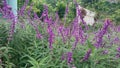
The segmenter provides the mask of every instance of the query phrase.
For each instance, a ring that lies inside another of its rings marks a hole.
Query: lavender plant
[[[7,32],[9,36],[8,37],[10,41],[6,44],[7,43],[1,43],[8,45],[4,48],[0,48],[0,57],[1,61],[0,62],[2,67],[13,68],[22,68],[20,67],[29,68],[78,68],[119,68],[120,64],[119,65],[120,57],[120,48],[118,43],[120,34],[118,30],[114,31],[110,30],[114,27],[110,27],[112,23],[109,19],[106,19],[101,29],[96,32],[95,36],[94,33],[90,32],[88,27],[85,23],[81,16],[81,12],[82,11],[77,8],[75,9],[79,12],[78,16],[75,17],[73,21],[69,26],[65,26],[65,23],[69,8],[67,6],[65,13],[65,20],[61,24],[59,17],[57,13],[57,10],[55,15],[51,16],[48,11],[49,6],[45,5],[44,4],[44,9],[42,14],[41,17],[37,16],[37,13],[33,12],[32,9],[32,3],[29,9],[26,9],[27,5],[29,1],[27,0],[23,6],[19,11],[18,9],[18,18],[14,15],[8,6],[5,0],[4,3],[4,7],[0,9],[3,15],[3,17],[7,18],[10,22],[9,25],[5,25],[6,27],[10,27],[9,30],[11,31]],[[81,21],[82,25],[78,23],[79,18]],[[22,23],[23,26],[24,24],[24,28],[20,28]],[[86,26],[86,29],[82,28],[82,26]],[[109,46],[110,47],[105,47],[105,46]],[[109,36],[108,38],[108,34],[109,32]],[[115,66],[115,64],[117,65],[119,66]],[[120,29],[118,28],[117,28],[115,29]],[[115,37],[118,36],[117,38]],[[107,36],[107,41],[106,39]]]

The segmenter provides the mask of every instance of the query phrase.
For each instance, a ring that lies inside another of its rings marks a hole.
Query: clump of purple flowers
[[[43,37],[39,30],[38,26],[42,26],[40,25],[43,24],[43,28],[47,29],[45,30],[47,31],[44,31],[47,35],[48,36],[47,41],[48,39],[49,49],[52,50],[53,50],[53,46],[56,35],[57,31],[59,33],[58,37],[62,38],[62,42],[60,43],[64,43],[65,46],[65,44],[70,47],[71,49],[71,52],[68,52],[62,56],[62,60],[66,60],[66,61],[69,67],[72,63],[73,65],[73,53],[72,51],[74,51],[76,47],[79,43],[83,45],[86,41],[87,37],[85,34],[85,32],[79,22],[79,20],[81,21],[84,26],[85,26],[87,30],[88,28],[88,27],[84,21],[81,15],[81,10],[77,9],[78,15],[79,16],[76,16],[70,27],[65,27],[64,23],[63,22],[61,26],[61,23],[58,23],[59,19],[58,14],[56,14],[56,18],[55,18],[56,20],[54,21],[51,16],[48,15],[48,6],[46,5],[44,5],[44,9],[41,17],[39,18],[35,12],[33,12],[33,18],[30,17],[32,13],[32,8],[33,4],[32,3],[28,11],[27,12],[28,17],[27,18],[27,22],[28,20],[29,24],[31,24],[33,28],[36,32],[36,37],[39,39],[43,38]],[[9,40],[11,40],[13,35],[15,31],[15,27],[18,21],[17,20],[16,16],[12,13],[10,8],[6,3],[5,1],[4,4],[5,2],[4,7],[2,8],[0,8],[0,12],[2,12],[4,17],[10,19],[12,22],[10,28],[9,36]],[[103,44],[103,39],[104,35],[108,32],[108,29],[111,24],[110,20],[108,19],[106,19],[102,28],[96,35],[95,37],[95,41],[94,45],[96,48],[100,48]],[[18,15],[23,16],[25,16],[25,12],[24,12],[26,9],[28,2],[28,0],[26,0],[26,2],[23,7],[19,10]],[[82,59],[82,61],[87,61],[89,58],[92,52],[92,48],[89,48],[86,53]],[[119,47],[115,50],[117,50],[116,58],[120,58],[120,47]],[[68,5],[65,12],[66,12],[65,19],[69,11],[68,10]],[[101,53],[104,54],[108,54],[108,50],[105,50]],[[115,38],[115,40],[114,41],[118,43],[120,40],[119,38]],[[37,21],[37,23],[32,20],[39,20],[40,24],[39,25]],[[72,46],[70,46],[68,45],[71,45],[71,41],[73,43]],[[108,38],[110,39],[110,37],[108,34]],[[67,46],[66,49],[67,51]]]
[[[75,38],[75,42],[72,48],[73,48],[73,51],[75,49],[78,42],[81,42],[79,43],[84,44],[85,40],[86,42],[86,37],[82,28],[80,24],[79,26],[78,19],[77,17],[76,17],[73,22],[72,24],[73,24],[72,28],[71,33]]]
[[[120,48],[119,46],[116,50],[120,53]]]
[[[116,49],[117,51],[116,58],[120,58],[120,46]]]
[[[87,61],[89,58],[92,51],[93,50],[89,49],[82,60],[83,61]]]
[[[64,30],[65,29],[63,25],[60,25],[58,29],[59,31],[58,32],[61,36],[64,43],[66,42]]]
[[[48,37],[49,44],[49,48],[52,49],[53,48],[52,45],[53,44],[55,35],[54,34],[50,26],[48,26],[48,30],[49,38]]]
[[[72,52],[68,52],[67,55],[67,63],[72,63],[73,59],[72,57],[73,53]]]
[[[47,31],[49,36],[48,40],[49,44],[49,47],[52,51],[53,47],[52,44],[53,44],[55,36],[51,26],[52,26],[53,20],[52,22],[52,17],[48,17],[48,9],[47,5],[44,5],[44,10],[42,14],[41,18],[44,18],[44,22],[48,23],[47,24]]]
[[[73,61],[73,56],[72,58],[73,54],[72,52],[68,52],[64,54],[63,54],[61,58],[62,60],[66,60],[69,67],[71,67],[71,65]]]
[[[94,45],[96,48],[100,48],[102,45],[103,40],[103,36],[107,33],[108,28],[111,23],[109,19],[106,19],[104,23],[103,28],[97,33],[95,38],[96,42],[95,41]]]

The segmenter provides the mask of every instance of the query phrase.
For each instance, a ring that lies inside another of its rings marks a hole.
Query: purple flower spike
[[[85,21],[83,20],[81,10],[77,8],[78,16],[78,20],[79,18],[84,26],[85,26],[86,30],[88,30],[89,29]]]
[[[26,9],[27,5],[29,2],[29,0],[25,0],[25,4],[21,7],[23,8],[20,8],[19,12],[18,10],[18,15],[23,16],[24,16],[25,13],[24,13]]]
[[[53,49],[52,45],[54,41],[55,36],[51,27],[49,25],[47,30],[49,35],[48,42],[49,40],[49,48],[52,49]]]
[[[34,14],[34,20],[40,19],[39,18],[38,16],[35,12]]]
[[[67,55],[63,53],[61,57],[61,60],[65,60],[66,56]]]
[[[92,50],[90,48],[85,55],[83,59],[83,61],[87,61],[90,56]]]
[[[114,44],[116,44],[120,42],[120,41],[119,37],[115,37],[113,41]]]
[[[38,32],[36,35],[37,38],[40,39],[42,38],[41,34]]]
[[[58,30],[59,28],[59,33],[61,34],[63,42],[64,42],[65,44],[66,40],[64,36],[63,29],[64,31],[64,26],[63,25],[59,26]]]
[[[116,50],[119,52],[120,52],[120,45]]]
[[[46,5],[44,5],[44,9],[41,17],[40,18],[40,19],[45,18],[45,19],[48,18],[48,6]]]
[[[118,26],[117,29],[118,32],[120,32],[120,26]]]
[[[104,54],[108,54],[108,50],[105,50],[101,53]]]
[[[68,52],[67,55],[67,62],[68,64],[72,63],[73,60],[72,55],[73,55],[72,52]]]
[[[118,52],[116,55],[116,58],[120,58],[120,54]]]
[[[94,45],[96,48],[100,48],[102,45],[103,40],[103,36],[107,33],[107,30],[110,24],[111,24],[110,20],[107,19],[107,21],[106,19],[103,27],[96,35],[94,39],[96,40],[96,44],[95,42]]]
[[[79,40],[77,36],[76,39],[76,40],[72,48],[73,51],[76,47]]]

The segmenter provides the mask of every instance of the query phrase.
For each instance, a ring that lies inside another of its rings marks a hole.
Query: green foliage
[[[69,2],[68,5],[69,12],[68,13],[66,19],[66,25],[69,25],[73,20],[76,16],[76,7],[74,3],[73,2]]]
[[[41,0],[37,1],[38,0],[33,0],[30,2],[34,4],[35,5],[31,8],[33,8],[34,12],[36,12],[39,17],[41,16],[44,8],[43,7],[45,3],[45,0]]]
[[[7,35],[8,30],[6,29],[5,24],[1,23],[3,22],[1,20],[0,27],[0,48],[1,46],[5,46],[5,45],[7,42],[7,37],[8,33]]]
[[[117,23],[114,24],[119,25],[120,23],[119,24],[120,21],[120,9],[117,9],[117,11],[116,9],[110,18]]]
[[[66,6],[64,1],[57,2],[57,6],[56,4],[57,7],[59,18],[63,18],[65,13],[65,10]]]
[[[32,8],[34,13],[35,11],[39,17],[40,17],[42,13],[44,8],[43,9],[43,5],[47,5],[48,7],[49,13],[54,15],[55,12],[58,11],[58,14],[61,19],[63,18],[65,13],[66,5],[69,4],[69,7],[70,11],[68,15],[70,15],[68,17],[68,21],[70,21],[74,18],[76,14],[74,13],[76,13],[74,4],[73,4],[72,0],[65,0],[61,1],[61,0],[60,1],[56,0],[31,0],[27,8],[29,8],[31,3],[33,3],[34,4]],[[24,2],[23,1],[19,1],[20,6],[22,4],[23,6]]]
[[[54,8],[56,8],[56,4],[58,3],[58,0],[46,0],[46,3],[49,4]]]
[[[67,0],[63,1],[58,1],[56,5],[56,11],[58,11],[59,17],[62,18],[63,18],[65,14],[65,10],[68,4],[68,11],[69,11],[67,15],[67,17],[66,21],[67,19],[66,23],[69,24],[73,19],[74,17],[75,19],[76,13],[76,7],[74,3],[70,0]]]

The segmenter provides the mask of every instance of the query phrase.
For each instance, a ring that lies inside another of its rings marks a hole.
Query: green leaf
[[[92,50],[93,53],[95,49],[95,46],[88,40],[87,39],[87,44],[89,49],[93,49]]]

